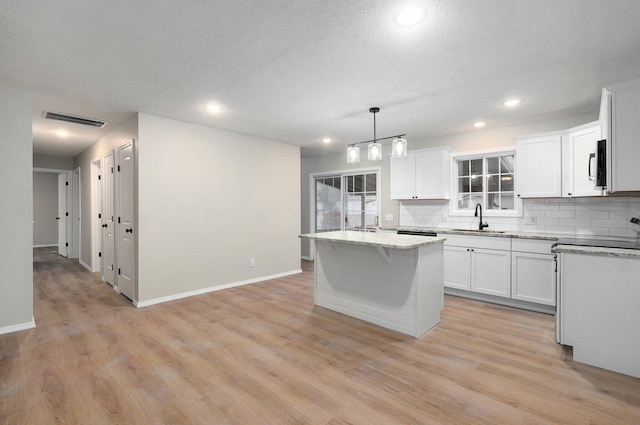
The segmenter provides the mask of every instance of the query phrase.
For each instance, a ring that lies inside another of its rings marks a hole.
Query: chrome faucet
[[[477,203],[475,208],[475,212],[474,216],[477,217],[478,217],[478,208],[479,210],[479,226],[478,228],[481,232],[484,228],[489,227],[488,223],[483,223],[482,214],[482,208],[481,204]]]

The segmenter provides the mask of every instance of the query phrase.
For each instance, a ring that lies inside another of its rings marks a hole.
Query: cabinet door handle
[[[592,162],[596,155],[595,153],[591,153],[589,154],[588,165],[588,176],[590,181],[594,181],[596,179],[595,176],[592,175]]]

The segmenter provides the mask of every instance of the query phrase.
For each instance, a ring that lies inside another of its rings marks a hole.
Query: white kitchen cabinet
[[[573,360],[640,378],[640,310],[637,305],[640,298],[640,258],[584,254],[560,251],[558,255],[559,280],[558,321],[559,343],[573,346]]]
[[[555,270],[554,256],[551,252],[551,247],[555,241],[522,239],[512,239],[511,266],[511,298],[541,304],[556,306]]]
[[[511,267],[510,262],[511,238],[451,235],[442,235],[447,238],[444,244],[444,283],[445,287],[502,297],[510,297],[511,292],[510,279],[510,273]]]
[[[446,241],[443,249],[444,263],[444,286],[447,287],[470,291],[471,287],[471,257],[469,248],[454,246],[447,246]]]
[[[450,199],[451,171],[451,157],[449,148],[434,148],[409,152],[405,158],[390,158],[390,198],[402,200],[411,199]]]
[[[562,141],[562,197],[603,196],[603,190],[596,186],[596,163],[597,141],[601,139],[601,129],[600,124],[598,121],[568,130]]]
[[[519,198],[562,197],[562,137],[564,133],[548,133],[546,134],[516,138],[516,193]]]
[[[509,298],[511,295],[511,275],[510,277],[511,260],[509,251],[472,248],[472,272],[471,291],[496,296]]]
[[[640,191],[640,185],[640,134],[640,121],[638,113],[640,109],[640,79],[628,82],[607,86],[603,89],[600,117],[603,138],[607,140],[607,192]]]

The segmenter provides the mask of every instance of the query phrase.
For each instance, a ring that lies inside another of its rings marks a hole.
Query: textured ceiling
[[[473,130],[472,122],[483,119],[489,127],[597,110],[602,85],[640,78],[640,0],[419,0],[411,1],[331,0],[317,1],[287,0],[147,1],[95,0],[46,2],[42,1],[0,0],[0,83],[34,91],[34,149],[36,153],[73,156],[138,111],[303,146],[304,156],[344,149],[347,143],[369,139],[372,135],[371,105],[382,108],[377,117],[378,136],[407,133],[409,139],[419,140],[438,135]],[[106,129],[81,131],[83,127],[46,122],[40,118],[44,109],[110,121]],[[393,17],[404,6],[418,4],[425,6],[429,17],[414,27],[399,27]],[[225,106],[224,112],[215,116],[205,113],[204,105],[213,100]],[[523,97],[524,103],[513,110],[501,106],[506,97]],[[52,132],[64,126],[72,135],[62,141]],[[331,146],[322,145],[323,136],[336,140]]]

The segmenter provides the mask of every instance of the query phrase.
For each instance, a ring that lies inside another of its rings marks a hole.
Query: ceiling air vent
[[[95,119],[87,118],[65,114],[58,113],[52,112],[45,112],[44,118],[84,125],[101,128],[105,126],[107,122]]]

